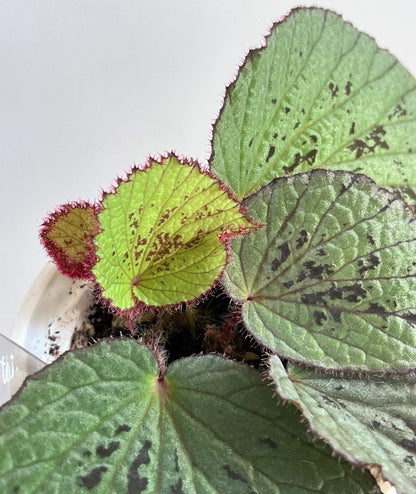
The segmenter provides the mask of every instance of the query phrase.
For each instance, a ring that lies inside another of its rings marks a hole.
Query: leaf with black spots
[[[228,183],[232,191],[239,197],[246,197],[279,176],[309,171],[313,168],[325,167],[366,173],[383,186],[416,185],[416,81],[393,55],[377,46],[373,38],[360,32],[332,11],[315,8],[298,8],[274,26],[266,39],[265,46],[249,53],[236,79],[227,89],[222,109],[213,129],[211,166],[220,179]]]
[[[353,463],[362,465],[377,464],[382,467],[383,476],[396,486],[401,494],[411,494],[416,492],[416,379],[415,375],[401,376],[342,377],[290,365],[286,371],[278,357],[272,356],[269,361],[270,365],[269,375],[275,382],[279,396],[296,404],[308,420],[313,431],[327,440],[335,450]]]
[[[82,202],[62,205],[45,219],[40,232],[40,237],[42,242],[48,253],[54,261],[60,271],[65,275],[72,278],[81,279],[91,279],[92,275],[91,270],[96,261],[95,250],[93,242],[94,237],[98,232],[99,226],[97,216],[100,209],[98,206]]]
[[[399,186],[395,187],[393,186],[389,187],[389,189],[408,204],[415,210],[416,204],[416,187],[414,187],[403,185],[404,186]]]
[[[244,365],[213,355],[184,358],[171,364],[163,374],[150,350],[132,340],[114,340],[66,354],[53,364],[27,380],[22,390],[0,411],[0,492],[10,492],[72,494],[92,493],[241,494],[254,493],[287,494],[336,492],[340,494],[380,494],[370,474],[351,469],[350,465],[331,456],[331,449],[322,442],[312,440],[296,409],[279,404],[260,373]]]
[[[414,368],[416,359],[416,222],[411,210],[405,203],[386,190],[380,188],[368,177],[347,172],[323,170],[315,170],[309,173],[277,179],[243,202],[251,216],[267,226],[248,237],[231,241],[232,260],[224,276],[224,283],[230,296],[242,302],[242,316],[247,328],[258,341],[282,357],[324,368],[350,370],[406,372]]]
[[[240,210],[239,203],[230,198],[219,182],[209,174],[202,171],[196,163],[180,162],[173,154],[159,162],[151,161],[146,168],[135,168],[125,181],[121,181],[112,193],[106,194],[102,202],[103,209],[98,216],[100,231],[95,239],[98,261],[94,267],[93,272],[105,298],[115,307],[121,310],[133,309],[138,303],[154,306],[172,305],[195,299],[211,288],[222,273],[227,262],[226,242],[230,236],[242,234],[255,228]]]

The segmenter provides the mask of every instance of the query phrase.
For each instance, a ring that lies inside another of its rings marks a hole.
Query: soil
[[[240,308],[226,295],[222,287],[218,285],[202,300],[191,306],[183,304],[178,308],[165,308],[144,312],[136,319],[133,326],[122,316],[112,313],[97,302],[92,305],[88,321],[84,323],[83,327],[75,332],[72,340],[71,349],[87,347],[104,339],[125,337],[143,341],[155,341],[164,347],[167,353],[168,363],[183,357],[195,354],[219,353],[237,360],[244,361],[257,368],[261,368],[266,356],[259,345],[248,335],[241,320]]]

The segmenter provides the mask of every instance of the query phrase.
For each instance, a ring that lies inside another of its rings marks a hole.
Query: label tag
[[[5,336],[0,333],[0,405],[9,400],[12,396],[20,387],[26,377],[44,367],[46,364],[34,356]]]

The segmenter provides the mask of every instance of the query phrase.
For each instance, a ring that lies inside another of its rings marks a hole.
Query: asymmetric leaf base
[[[280,356],[318,367],[341,370],[384,371],[404,373],[414,368],[416,360],[416,222],[412,211],[404,202],[385,189],[379,187],[368,177],[347,172],[324,170],[315,170],[308,173],[277,179],[243,202],[252,218],[268,226],[248,236],[232,241],[232,260],[224,277],[224,283],[230,296],[242,302],[242,316],[247,328],[257,340]]]
[[[203,173],[196,163],[180,162],[173,154],[159,162],[152,160],[146,168],[132,170],[126,181],[121,181],[113,192],[105,195],[99,215],[100,232],[95,238],[98,261],[92,270],[102,289],[102,294],[115,307],[122,310],[132,309],[139,302],[152,306],[163,306],[192,300],[209,290],[222,273],[227,261],[225,240],[230,236],[244,233],[254,228],[240,210],[240,204],[230,198],[219,182],[207,173]]]
[[[0,492],[79,494],[85,492],[99,493],[222,494],[301,494],[305,493],[374,494],[379,492],[372,477],[331,456],[331,449],[319,441],[312,441],[294,408],[278,404],[260,373],[244,365],[213,355],[181,359],[171,364],[162,380],[158,378],[159,370],[154,356],[147,348],[131,340],[114,340],[65,355],[51,366],[29,379],[17,397],[3,408],[0,418]]]

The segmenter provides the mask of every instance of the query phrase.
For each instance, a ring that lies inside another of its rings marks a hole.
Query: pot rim
[[[73,333],[85,321],[87,311],[93,300],[93,287],[91,283],[84,280],[71,280],[60,273],[52,262],[48,262],[42,269],[31,285],[21,305],[12,328],[11,339],[41,360],[46,363],[50,363],[65,351],[69,350]]]

